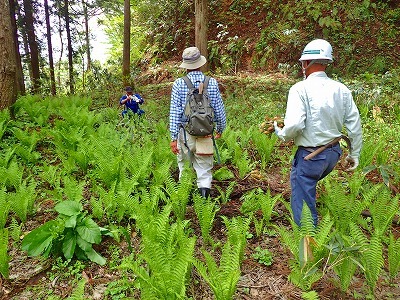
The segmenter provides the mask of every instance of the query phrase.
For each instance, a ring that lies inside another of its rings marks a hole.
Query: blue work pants
[[[303,147],[299,147],[292,163],[292,168],[290,176],[291,190],[291,206],[295,223],[300,226],[303,206],[303,199],[311,211],[314,222],[314,225],[317,226],[318,218],[316,207],[316,188],[318,181],[322,179],[332,171],[339,160],[342,153],[339,143],[326,149],[309,160],[303,158],[312,152]]]

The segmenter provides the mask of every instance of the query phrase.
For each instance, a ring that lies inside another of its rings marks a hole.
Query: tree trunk
[[[16,58],[14,40],[14,36],[10,14],[9,1],[0,1],[0,110],[10,107],[16,100]]]
[[[47,36],[48,52],[49,58],[50,76],[51,86],[50,90],[52,95],[56,95],[55,75],[54,70],[53,52],[52,45],[52,41],[50,23],[49,10],[48,5],[48,1],[44,0],[45,16],[46,22]]]
[[[31,0],[25,0],[23,1],[25,13],[26,28],[27,34],[30,53],[30,61],[32,69],[32,91],[34,94],[39,92],[40,88],[40,77],[39,60],[39,56],[38,45],[36,40],[36,36],[34,30],[34,22],[32,2]]]
[[[90,70],[91,68],[90,42],[89,33],[89,20],[86,2],[83,0],[82,0],[83,12],[84,16],[85,32],[86,53],[87,59],[87,70]]]
[[[208,26],[208,0],[195,0],[195,45],[199,49],[201,54],[207,58],[208,58],[208,51],[207,46],[208,38],[207,34]],[[201,68],[202,71],[208,71],[208,63]]]
[[[124,27],[123,48],[123,66],[122,70],[123,82],[124,86],[125,86],[129,85],[130,71],[130,29],[131,21],[130,4],[130,0],[124,0]]]
[[[70,26],[69,10],[68,5],[68,0],[64,0],[64,14],[66,25],[67,40],[68,56],[69,74],[69,78],[70,94],[74,94],[74,88],[73,59],[73,53],[71,37]]]
[[[13,32],[14,41],[16,58],[16,88],[17,94],[24,95],[25,93],[25,88],[23,71],[22,66],[21,56],[19,51],[18,38],[18,32],[15,15],[17,2],[14,0],[9,0],[10,14],[11,20],[11,24]]]

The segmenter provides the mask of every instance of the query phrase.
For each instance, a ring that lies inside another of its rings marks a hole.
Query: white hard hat
[[[333,61],[332,54],[332,47],[328,41],[321,39],[315,39],[306,45],[299,60],[301,61],[316,60],[327,60],[329,63]]]

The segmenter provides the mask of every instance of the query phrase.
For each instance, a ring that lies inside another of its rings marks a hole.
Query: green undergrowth
[[[232,299],[240,292],[237,288],[243,263],[250,258],[273,269],[275,258],[267,243],[263,248],[251,247],[252,240],[262,240],[277,234],[284,248],[291,252],[289,281],[305,292],[303,297],[311,297],[316,283],[321,280],[330,280],[344,293],[353,293],[352,279],[356,276],[362,280],[366,297],[374,297],[382,277],[396,283],[399,270],[399,242],[393,223],[399,216],[399,196],[392,192],[399,188],[398,157],[400,135],[398,73],[394,72],[380,76],[365,74],[357,79],[343,81],[351,87],[362,117],[364,146],[361,155],[359,168],[351,174],[336,170],[318,186],[321,223],[315,229],[307,210],[303,215],[304,228],[299,229],[290,220],[290,209],[287,196],[268,187],[266,178],[273,174],[283,185],[288,179],[288,171],[293,148],[278,141],[276,137],[260,133],[259,125],[268,117],[284,115],[288,88],[297,80],[279,76],[239,77],[219,76],[228,118],[228,128],[217,142],[221,164],[216,164],[213,199],[203,200],[198,196],[193,172],[187,170],[178,182],[176,159],[169,149],[168,117],[170,84],[143,86],[141,92],[146,99],[145,116],[122,119],[117,105],[103,105],[84,97],[49,97],[27,96],[19,98],[14,108],[16,119],[11,119],[7,110],[0,113],[0,205],[0,273],[6,280],[10,280],[10,248],[21,248],[31,255],[44,255],[59,262],[78,259],[92,268],[97,263],[118,274],[117,284],[109,283],[104,294],[110,299],[139,296],[143,299],[183,299],[195,297],[195,286],[200,280],[217,299]],[[74,286],[68,296],[82,299],[90,293],[85,287],[91,279],[84,276],[75,276]],[[221,216],[221,209],[234,199],[240,201],[240,216]],[[282,222],[275,222],[278,208],[285,211],[288,217]],[[58,225],[58,231],[47,230],[47,224]],[[222,231],[215,233],[212,227],[219,223]],[[41,236],[25,233],[29,226],[31,232],[42,232]],[[107,247],[100,240],[105,238],[112,246]],[[47,215],[50,223],[40,222]],[[238,189],[248,183],[249,190]],[[371,217],[361,216],[367,210]],[[119,249],[123,243],[126,250]]]

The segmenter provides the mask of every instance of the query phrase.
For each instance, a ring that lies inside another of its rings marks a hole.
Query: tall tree
[[[40,80],[39,57],[39,52],[34,27],[34,23],[33,6],[31,0],[23,0],[25,15],[25,22],[28,41],[30,54],[30,62],[32,70],[32,93],[38,93],[40,89]]]
[[[21,56],[19,51],[18,34],[18,30],[16,22],[16,9],[17,4],[16,0],[9,0],[9,1],[11,24],[13,32],[15,50],[16,58],[16,84],[17,94],[25,95],[25,88],[23,71],[22,66]]]
[[[123,45],[123,63],[122,70],[123,82],[124,86],[128,85],[129,84],[130,72],[130,33],[131,21],[130,4],[130,0],[124,0],[124,24]]]
[[[52,45],[52,38],[51,33],[50,18],[48,2],[48,0],[44,0],[45,16],[46,22],[47,36],[48,52],[49,58],[50,76],[51,86],[50,90],[52,95],[56,95],[55,75],[54,70],[53,50]]]
[[[195,44],[199,49],[202,55],[204,55],[207,59],[208,55],[208,48],[207,50],[208,37],[207,33],[208,29],[208,0],[195,0]],[[208,70],[208,64],[202,67],[203,72],[204,71]]]
[[[68,0],[64,0],[64,14],[66,30],[67,38],[68,58],[69,79],[70,94],[74,94],[74,83],[73,56],[73,52],[71,36],[70,21],[69,9],[68,4]]]
[[[91,66],[91,56],[90,47],[89,28],[89,18],[88,14],[87,3],[83,0],[82,1],[83,11],[85,30],[85,38],[86,50],[87,66],[87,70],[90,70]]]
[[[14,40],[14,36],[11,19],[9,3],[8,1],[2,0],[0,3],[0,110],[10,107],[16,100],[16,58]]]

